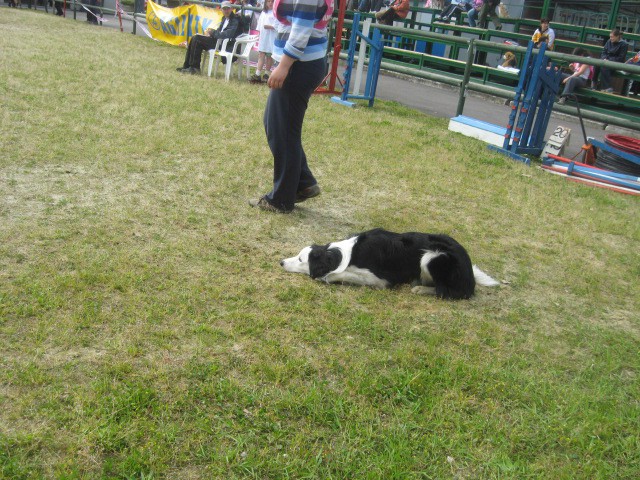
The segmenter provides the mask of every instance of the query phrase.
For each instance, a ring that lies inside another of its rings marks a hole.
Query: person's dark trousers
[[[100,14],[100,10],[96,8],[88,7],[87,17],[87,21],[91,23],[98,24],[98,20],[97,16]],[[86,0],[86,4],[89,5],[99,6],[99,0]]]
[[[371,3],[371,10],[375,12],[378,12],[383,6],[384,0],[372,0]]]
[[[371,2],[370,0],[360,0],[360,1],[357,5],[357,9],[362,12],[370,12]]]
[[[325,58],[307,62],[296,61],[292,66],[282,88],[278,89],[271,89],[267,102],[264,115],[264,125],[268,143],[274,159],[273,190],[266,196],[269,203],[281,209],[290,210],[294,207],[294,202],[298,191],[317,184],[317,182],[308,166],[307,159],[302,144],[302,126],[309,99],[314,91],[323,80],[325,73]]]
[[[600,84],[600,88],[603,90],[611,88],[612,69],[601,67],[599,76]]]
[[[56,15],[58,16],[62,16],[64,14],[63,7],[63,2],[59,1],[55,1],[54,3],[56,11]]]
[[[564,85],[563,91],[561,95],[568,95],[574,93],[575,90],[579,88],[585,87],[589,82],[588,80],[582,77],[574,77],[567,74],[563,74],[562,77],[563,79],[568,78],[567,82]]]
[[[203,50],[209,50],[215,48],[216,43],[216,39],[207,35],[196,34],[196,35],[192,37],[188,45],[183,68],[193,68],[200,69],[202,54]]]

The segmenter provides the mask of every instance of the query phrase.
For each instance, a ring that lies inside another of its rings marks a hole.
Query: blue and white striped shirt
[[[277,8],[277,18],[284,18],[288,23],[287,25],[277,20],[275,25],[276,37],[274,44],[273,58],[277,61],[281,61],[283,54],[300,61],[310,61],[322,58],[326,55],[328,41],[326,24],[319,28],[315,25],[322,19],[327,11],[326,0],[282,0],[273,8]]]

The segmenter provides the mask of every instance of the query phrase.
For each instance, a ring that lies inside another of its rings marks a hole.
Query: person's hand
[[[291,67],[295,60],[287,55],[283,55],[282,60],[274,70],[269,77],[267,83],[270,88],[277,89],[282,88]]]

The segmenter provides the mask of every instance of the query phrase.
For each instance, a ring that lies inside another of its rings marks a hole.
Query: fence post
[[[469,81],[473,64],[474,52],[475,48],[474,39],[472,38],[469,42],[468,50],[467,55],[467,60],[465,68],[464,76],[462,82],[460,86],[460,91],[456,115],[457,116],[461,115],[463,111],[465,102],[466,92],[466,87]]]

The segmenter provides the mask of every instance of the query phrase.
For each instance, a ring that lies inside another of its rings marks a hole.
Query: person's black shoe
[[[258,199],[253,199],[249,200],[249,205],[253,207],[261,209],[261,210],[275,213],[279,213],[286,214],[291,213],[293,209],[287,209],[279,208],[273,205],[267,200],[265,196]]]
[[[321,193],[320,187],[316,184],[309,187],[305,188],[301,190],[296,193],[295,203],[300,203],[317,196]]]

